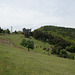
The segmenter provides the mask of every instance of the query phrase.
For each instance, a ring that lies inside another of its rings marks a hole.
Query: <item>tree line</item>
[[[9,29],[3,30],[0,26],[0,33],[6,33],[10,34],[10,30]]]

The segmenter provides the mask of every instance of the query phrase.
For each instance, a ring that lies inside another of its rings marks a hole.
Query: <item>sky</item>
[[[31,28],[33,30],[45,25],[51,25],[55,26],[68,27],[75,28],[75,0],[0,0],[0,27],[4,29],[9,28],[10,30],[12,25],[13,31],[16,30],[21,30],[25,27],[26,28]]]

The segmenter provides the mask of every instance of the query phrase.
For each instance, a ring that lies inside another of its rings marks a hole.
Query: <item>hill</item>
[[[51,26],[44,26],[38,29],[39,30],[46,32],[51,32],[55,34],[53,35],[57,34],[55,35],[59,35],[65,38],[66,37],[68,37],[70,39],[74,39],[75,41],[75,28],[67,28],[63,27]]]
[[[0,35],[0,75],[36,75],[34,74],[39,75],[51,75],[49,74],[54,75],[75,75],[75,61],[73,60],[67,59],[56,57],[56,56],[51,54],[49,55],[48,56],[46,52],[44,55],[43,50],[44,46],[49,47],[50,47],[51,49],[52,45],[50,45],[47,43],[43,44],[45,43],[40,41],[34,39],[35,38],[30,38],[33,40],[34,40],[35,46],[34,50],[30,50],[30,53],[27,49],[27,48],[22,47],[20,44],[20,43],[24,37],[24,36],[20,34],[14,35],[16,34],[11,34],[7,35],[8,34],[4,35]],[[38,46],[38,48],[35,47]],[[41,45],[41,49],[40,47]]]
[[[42,27],[37,29],[33,31],[33,37],[36,39],[41,40],[55,46],[53,47],[52,51],[52,54],[57,54],[58,56],[70,58],[69,54],[67,53],[69,52],[73,54],[71,55],[75,55],[72,53],[75,53],[75,29],[73,28],[57,27],[55,26],[44,26]],[[74,56],[73,57],[74,59]]]

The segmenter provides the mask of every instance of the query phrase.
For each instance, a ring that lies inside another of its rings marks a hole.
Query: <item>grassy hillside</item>
[[[42,42],[34,39],[33,37],[32,40],[34,40],[35,46],[34,50],[28,51],[27,48],[25,48],[21,46],[20,47],[20,43],[24,37],[24,36],[20,34],[14,35],[16,34],[12,34],[10,35],[0,35],[0,75],[36,75],[34,74],[39,75],[75,75],[75,61],[73,60],[56,57],[55,55],[47,55],[47,53],[44,54],[43,52],[43,48],[46,47],[51,49],[52,45],[50,45],[47,43]],[[35,47],[38,46],[38,48]],[[41,49],[40,47],[41,45]]]

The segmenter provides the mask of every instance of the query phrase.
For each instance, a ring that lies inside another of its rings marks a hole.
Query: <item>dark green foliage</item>
[[[6,29],[5,32],[6,33],[10,34],[10,33],[9,29]]]
[[[0,26],[0,33],[4,33],[3,28],[2,30]]]
[[[46,50],[45,46],[43,49],[44,50]]]
[[[41,40],[42,38],[42,41],[46,41],[46,40],[48,37],[48,33],[40,31],[41,30],[35,30],[33,33],[34,38]]]
[[[15,29],[14,33],[17,34],[18,33]]]
[[[66,58],[68,57],[67,53],[65,49],[61,50],[60,51],[60,56]]]
[[[17,31],[18,34],[22,34],[22,31]]]
[[[46,54],[50,55],[49,48],[44,47],[43,49],[43,53],[48,53]]]
[[[39,29],[39,30],[48,32],[49,31],[55,33],[57,35],[62,35],[64,37],[68,36],[72,39],[75,39],[75,29],[73,28],[67,28],[63,27],[51,26],[45,26],[40,28]]]
[[[56,26],[45,26],[35,30],[34,29],[33,36],[34,38],[43,41],[43,42],[48,42],[50,44],[55,46],[52,48],[52,52],[51,52],[52,54],[56,54],[62,57],[66,58],[66,57],[69,57],[69,55],[67,55],[66,51],[64,51],[64,48],[65,50],[69,51],[69,52],[75,52],[75,45],[71,45],[72,43],[75,43],[75,29],[72,28],[65,28],[65,27],[56,27]],[[60,55],[60,52],[62,50],[62,55]],[[71,46],[70,45],[71,45]],[[70,47],[69,46],[70,46]],[[66,49],[65,49],[66,48]]]
[[[47,50],[49,53],[49,48]]]
[[[73,46],[73,43],[75,43],[75,33],[75,29],[71,28],[60,27],[52,26],[45,26],[43,27],[42,27],[38,29],[34,30],[33,35],[34,38],[40,40],[44,42],[48,42],[50,44],[55,46],[52,48],[52,52],[50,53],[54,54],[58,54],[57,55],[65,58],[67,57],[70,58],[70,55],[73,56],[70,54],[67,54],[70,52],[75,53],[75,44]]]
[[[56,44],[52,49],[52,54],[59,54],[61,49],[64,49],[62,47]]]
[[[27,46],[27,42],[26,39],[25,40],[24,38],[20,44],[25,47]]]
[[[1,29],[1,26],[0,29],[0,33],[6,33],[10,34],[10,30],[8,29],[5,30]]]
[[[75,55],[71,54],[70,54],[69,58],[75,60]]]
[[[69,42],[65,40],[61,37],[52,35],[51,33],[45,32],[39,30],[35,30],[33,33],[33,37],[42,41],[47,42],[54,45],[57,44],[63,47],[64,49],[67,45],[68,46],[71,44]]]
[[[23,39],[21,43],[19,43],[23,46],[28,48],[28,52],[29,51],[31,51],[29,49],[34,49],[34,41],[30,40]]]
[[[29,49],[34,49],[34,42],[31,40],[27,40],[27,47],[29,52]]]
[[[14,30],[16,31],[12,32],[12,34],[22,34],[22,31],[18,31]]]
[[[66,50],[70,52],[75,53],[75,44],[74,44],[70,45],[71,46],[66,47]]]
[[[61,52],[60,53],[59,56],[62,57],[66,58],[73,59],[75,60],[75,55],[73,54],[72,54],[64,49],[63,49],[59,51]]]

